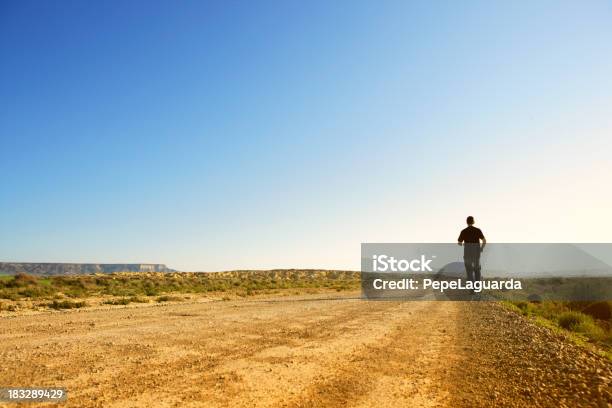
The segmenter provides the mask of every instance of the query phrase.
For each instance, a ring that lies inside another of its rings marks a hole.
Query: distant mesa
[[[31,275],[75,275],[101,273],[128,272],[177,272],[163,264],[104,264],[82,263],[4,263],[0,262],[0,273],[15,275],[19,273],[23,273]]]

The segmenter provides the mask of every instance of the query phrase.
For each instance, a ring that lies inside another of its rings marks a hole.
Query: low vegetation
[[[612,352],[612,302],[608,301],[590,302],[571,302],[549,301],[536,302],[521,301],[508,303],[519,312],[524,315],[542,319],[558,328],[572,332],[589,342],[601,347],[608,353]]]
[[[101,303],[109,305],[127,305],[131,303],[182,301],[185,294],[196,294],[219,293],[229,299],[228,295],[245,297],[282,289],[300,289],[323,288],[339,291],[359,288],[359,274],[355,272],[311,270],[274,270],[270,271],[238,271],[211,273],[146,273],[130,272],[106,274],[58,276],[43,277],[20,274],[13,276],[0,276],[0,301],[6,300],[6,305],[0,304],[0,310],[16,309],[16,304],[37,301],[51,301],[43,305],[53,309],[65,309],[83,307],[85,303],[77,300],[98,297],[106,298]]]
[[[17,307],[15,305],[6,303],[4,302],[0,302],[0,311],[16,311],[17,309]]]
[[[88,305],[83,301],[77,301],[65,300],[61,301],[55,300],[48,304],[47,305],[48,307],[54,309],[67,309],[80,308]]]
[[[151,301],[148,298],[144,297],[136,296],[132,296],[130,297],[125,297],[109,299],[102,302],[102,304],[113,305],[127,305],[131,303],[147,303]]]
[[[176,301],[180,301],[184,300],[184,298],[177,296],[163,295],[165,296],[161,296],[156,299],[157,302],[163,302]]]

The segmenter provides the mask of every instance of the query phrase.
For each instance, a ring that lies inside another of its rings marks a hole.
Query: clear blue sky
[[[189,2],[0,1],[0,260],[68,262],[160,262],[184,270],[287,267],[359,268],[360,242],[454,242],[466,215],[473,214],[491,242],[612,242],[610,175],[612,171],[612,4],[604,1],[438,2],[394,1],[199,1]]]

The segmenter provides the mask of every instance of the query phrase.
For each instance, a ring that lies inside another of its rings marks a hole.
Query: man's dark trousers
[[[481,270],[480,261],[481,249],[479,243],[464,243],[464,262],[468,280],[473,281],[481,281]]]

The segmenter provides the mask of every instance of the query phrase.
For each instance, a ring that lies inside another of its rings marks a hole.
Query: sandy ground
[[[612,365],[609,360],[567,342],[562,336],[536,326],[495,304],[480,302],[447,302],[425,301],[400,302],[359,300],[354,293],[224,301],[83,310],[0,318],[0,386],[60,386],[68,389],[68,400],[59,406],[67,407],[444,407],[501,406],[612,407]],[[38,403],[30,406],[56,406]]]

